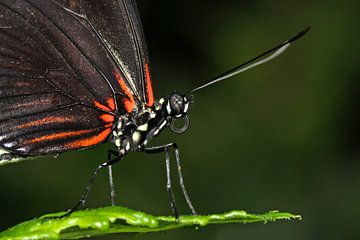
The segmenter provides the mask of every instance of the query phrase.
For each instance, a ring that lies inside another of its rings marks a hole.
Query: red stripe
[[[109,98],[108,98],[106,102],[108,104],[106,105],[105,105],[95,100],[94,103],[95,106],[100,109],[104,111],[110,112],[114,112],[116,109],[115,102],[113,98],[111,97]]]
[[[107,123],[113,123],[115,119],[116,118],[112,115],[108,114],[103,114],[98,117],[104,122]]]
[[[36,126],[48,124],[53,123],[64,123],[71,122],[75,120],[75,117],[73,116],[47,116],[47,117],[23,124],[15,127],[15,129],[23,129]]]
[[[94,103],[95,106],[100,109],[107,112],[109,112],[112,110],[107,106],[106,106],[95,100]]]
[[[94,131],[94,129],[91,129],[87,130],[72,131],[56,133],[52,134],[43,136],[26,141],[22,144],[26,144],[25,145],[34,143],[48,141],[64,138],[70,137],[77,136],[89,133]]]
[[[83,139],[78,140],[65,144],[65,147],[72,149],[80,148],[84,147],[88,147],[96,145],[106,140],[112,130],[109,126],[108,128],[107,128],[99,133],[100,134]]]
[[[116,110],[115,103],[114,99],[113,98],[109,98],[107,101],[107,103],[110,109],[114,111]]]
[[[148,63],[145,63],[146,83],[147,102],[147,106],[153,106],[154,102],[154,98],[153,94],[152,83],[150,73],[149,67]]]

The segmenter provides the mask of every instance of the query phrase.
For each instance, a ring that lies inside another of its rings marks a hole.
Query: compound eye
[[[183,97],[179,94],[176,93],[171,95],[169,101],[171,109],[174,115],[179,115],[183,113],[184,107],[185,102],[183,98]]]

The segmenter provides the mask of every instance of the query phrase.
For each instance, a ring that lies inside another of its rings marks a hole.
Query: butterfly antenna
[[[212,79],[193,89],[188,92],[192,93],[211,85],[215,83],[229,78],[243,72],[262,64],[267,62],[277,57],[287,50],[287,49],[291,44],[293,42],[297,40],[303,36],[310,30],[310,26],[297,34],[293,37],[271,49],[263,53],[252,59],[247,61],[240,65]]]

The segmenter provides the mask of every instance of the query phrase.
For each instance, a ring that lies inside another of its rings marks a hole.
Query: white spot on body
[[[148,123],[146,123],[142,125],[137,128],[138,131],[146,132],[148,129]]]
[[[185,105],[184,110],[185,113],[188,112],[189,106],[189,104],[188,101]]]
[[[150,114],[150,118],[152,119],[156,117],[156,113],[152,111]]]
[[[141,137],[141,133],[139,131],[135,131],[132,136],[132,138],[133,142],[138,143],[140,141]]]
[[[127,142],[125,147],[126,151],[129,151],[131,147],[130,144],[130,142]]]
[[[123,125],[121,118],[118,122],[117,127],[117,129],[122,129],[122,125]]]
[[[115,138],[115,145],[116,147],[120,147],[121,146],[121,142],[120,138]]]
[[[170,116],[172,110],[171,109],[170,103],[169,101],[166,107],[167,112]]]
[[[157,104],[155,104],[155,110],[160,110],[165,101],[165,99],[164,98],[160,98],[162,99],[158,100]]]

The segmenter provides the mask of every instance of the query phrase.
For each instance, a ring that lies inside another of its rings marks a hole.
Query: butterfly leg
[[[113,150],[108,150],[108,161],[99,165],[94,172],[87,185],[84,193],[81,197],[78,203],[73,207],[68,210],[66,215],[68,215],[75,211],[78,207],[85,204],[87,198],[92,186],[95,181],[99,171],[104,168],[106,167],[110,167],[115,163],[116,163],[122,159],[122,155],[120,157],[118,152]],[[112,202],[114,202],[115,194],[114,185],[110,186],[111,190],[111,194]],[[110,181],[113,185],[112,177],[112,173],[110,178],[112,179]],[[112,155],[116,156],[112,159]]]
[[[108,168],[109,184],[110,188],[110,192],[111,202],[112,206],[115,206],[116,191],[113,179],[112,165],[109,165]]]
[[[153,154],[164,152],[166,153],[166,159],[167,181],[167,189],[169,193],[171,207],[173,211],[176,218],[178,218],[178,213],[172,188],[170,174],[170,148],[172,147],[174,148],[177,168],[179,179],[179,183],[187,203],[193,215],[197,215],[186,189],[183,178],[181,167],[179,150],[177,144],[175,143],[170,143],[165,145],[161,146],[142,148],[144,149],[142,151],[146,153]]]

